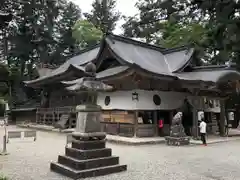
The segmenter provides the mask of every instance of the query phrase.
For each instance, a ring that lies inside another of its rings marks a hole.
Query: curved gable
[[[171,52],[172,53],[165,54],[166,60],[169,66],[171,72],[175,72],[179,71],[179,70],[184,68],[190,61],[193,54],[194,50],[193,48],[187,49],[186,48],[184,49],[179,51]]]

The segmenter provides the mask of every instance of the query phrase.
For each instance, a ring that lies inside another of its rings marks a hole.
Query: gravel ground
[[[112,148],[114,155],[120,156],[121,164],[128,164],[128,169],[126,172],[94,178],[88,178],[88,180],[159,180],[157,179],[166,180],[240,180],[240,141],[234,141],[230,142],[209,145],[208,147],[199,146],[177,147],[170,147],[163,145],[155,145],[133,146],[110,144],[106,145]],[[59,154],[64,154],[65,139],[65,135],[61,134],[45,132],[38,132],[38,138],[36,142],[33,142],[32,139],[22,140],[11,140],[7,147],[10,155],[6,156],[0,156],[0,166],[1,172],[8,176],[13,180],[69,180],[69,179],[49,171],[50,161],[56,161]],[[0,137],[2,137],[3,131],[3,127],[0,130]]]

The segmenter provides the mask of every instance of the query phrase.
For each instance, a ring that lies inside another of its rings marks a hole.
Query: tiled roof
[[[40,82],[44,83],[45,80],[52,79],[52,80],[57,79],[61,81],[61,75],[70,70],[71,68],[80,72],[84,75],[84,67],[87,63],[92,61],[96,62],[100,56],[101,52],[107,47],[110,51],[113,57],[115,57],[121,64],[119,67],[111,68],[97,74],[97,78],[102,79],[124,72],[135,67],[139,69],[159,77],[163,76],[167,76],[174,79],[178,79],[188,81],[199,81],[216,82],[220,81],[224,77],[239,78],[240,74],[236,71],[224,69],[222,70],[223,67],[221,65],[221,69],[215,68],[217,71],[215,72],[211,71],[207,71],[208,68],[193,68],[193,72],[181,72],[191,61],[194,50],[195,49],[185,46],[177,48],[167,49],[137,41],[127,38],[110,34],[104,38],[101,44],[89,49],[85,50],[80,54],[70,59],[58,68],[54,70],[46,75],[34,80],[26,82],[28,84],[38,83]]]

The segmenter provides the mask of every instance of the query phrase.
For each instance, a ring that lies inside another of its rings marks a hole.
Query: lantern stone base
[[[178,146],[189,145],[190,143],[190,138],[186,136],[187,137],[175,137],[167,136],[166,138],[165,136],[166,144],[169,145],[174,146]]]
[[[106,138],[106,133],[104,132],[95,132],[85,133],[77,132],[73,132],[72,135],[74,139],[79,140],[85,141],[92,140],[102,140]]]
[[[96,136],[96,134],[93,136],[80,136],[73,133],[73,139],[71,148],[66,147],[65,151],[65,155],[58,155],[58,163],[51,163],[50,168],[53,171],[74,179],[78,179],[83,178],[99,176],[114,173],[125,171],[127,170],[127,165],[119,165],[119,157],[112,156],[112,151],[110,148],[106,148],[106,143],[105,139],[100,132],[101,136]]]

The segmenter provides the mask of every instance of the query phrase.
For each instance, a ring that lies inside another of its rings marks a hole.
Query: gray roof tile
[[[110,76],[119,71],[119,73],[125,70],[127,70],[127,66],[131,67],[132,65],[149,72],[158,75],[174,77],[176,76],[172,73],[178,70],[188,62],[193,54],[193,50],[186,47],[177,48],[168,50],[160,47],[151,45],[126,38],[120,36],[110,35],[103,40],[105,40],[116,57],[121,59],[123,63],[121,67],[117,67],[116,69],[110,69],[98,74],[99,79],[105,76]],[[35,80],[27,82],[25,82],[29,84],[38,82],[43,81],[49,78],[60,75],[66,71],[73,65],[75,69],[79,67],[81,71],[83,70],[82,66],[91,61],[95,60],[101,49],[99,45],[94,48],[87,50],[76,56],[70,59],[58,68],[47,74]],[[104,47],[104,45],[101,46]]]
[[[127,66],[117,66],[119,67],[110,68],[104,71],[97,73],[97,79],[105,78],[113,76],[126,71],[130,68]]]
[[[83,53],[72,58],[68,60],[62,65],[58,68],[51,73],[53,74],[50,74],[50,76],[58,74],[63,72],[68,69],[69,66],[72,65],[80,66],[92,61],[95,59],[99,51],[99,47],[97,47],[95,48],[90,50]]]
[[[58,68],[48,73],[43,76],[42,76],[37,79],[30,81],[28,81],[24,82],[28,84],[30,83],[34,83],[36,82],[45,80],[45,79],[53,77],[61,74],[68,70],[69,67],[70,69],[70,66],[74,66],[75,68],[79,68],[79,69],[84,71],[84,69],[80,66],[83,65],[94,60],[96,57],[99,51],[99,46],[96,47],[88,51],[83,52],[83,53],[72,58],[68,60]]]
[[[166,63],[167,63],[169,68],[171,72],[175,72],[177,71],[186,65],[189,61],[193,54],[194,50],[195,49],[191,48],[189,49],[184,49],[179,51],[173,52],[166,54],[165,53]]]
[[[117,56],[121,58],[122,60],[131,65],[136,65],[143,69],[144,69],[153,73],[165,75],[171,75],[171,73],[163,54],[159,51],[155,50],[132,44],[119,41],[120,40],[116,40],[110,41],[112,40],[107,39],[108,44],[109,44],[111,49],[117,54]]]
[[[189,81],[202,81],[214,83],[225,82],[229,80],[233,81],[234,80],[240,80],[240,73],[236,71],[232,70],[225,69],[227,70],[223,70],[205,71],[196,71],[190,72],[174,73],[179,79]]]

